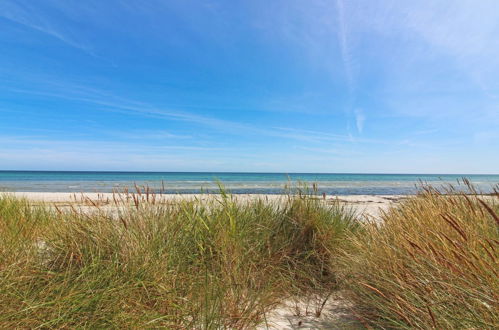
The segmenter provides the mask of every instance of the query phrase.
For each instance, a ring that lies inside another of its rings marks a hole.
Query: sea
[[[396,195],[415,194],[425,185],[431,185],[441,190],[451,184],[461,189],[466,189],[462,182],[463,178],[469,179],[480,192],[489,193],[499,184],[499,175],[478,175],[420,174],[357,174],[335,173],[242,173],[210,172],[116,172],[94,171],[0,171],[0,191],[9,192],[94,192],[133,191],[138,187],[142,188],[147,187],[154,192],[171,194],[178,193],[188,194],[206,192],[218,192],[222,186],[226,192],[237,194],[279,194],[299,191],[297,190],[338,195]]]

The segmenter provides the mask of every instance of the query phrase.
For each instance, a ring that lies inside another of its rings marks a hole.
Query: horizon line
[[[254,171],[256,172],[248,171],[156,171],[126,170],[23,170],[0,169],[0,172],[56,172],[79,173],[187,173],[191,174],[195,173],[206,174],[213,174],[217,173],[224,174],[285,174],[289,175],[298,174],[318,174],[341,175],[428,175],[435,176],[442,175],[465,176],[471,175],[490,176],[497,176],[499,173],[419,173],[397,172],[286,172],[288,171],[278,172],[272,171],[268,172]]]

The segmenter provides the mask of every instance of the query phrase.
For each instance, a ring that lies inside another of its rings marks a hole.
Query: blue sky
[[[316,0],[248,1],[72,0],[18,1],[2,0],[0,4],[0,169],[84,170],[207,171],[433,173],[499,173],[499,0],[404,1]]]

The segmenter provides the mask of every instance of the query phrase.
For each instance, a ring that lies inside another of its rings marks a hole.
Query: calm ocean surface
[[[172,172],[81,172],[51,171],[0,171],[0,191],[45,192],[110,192],[114,189],[121,190],[127,187],[133,188],[134,183],[140,186],[148,186],[154,190],[159,191],[163,185],[166,193],[197,193],[201,191],[217,191],[217,181],[222,182],[226,188],[233,193],[259,193],[272,194],[283,193],[286,185],[296,186],[299,182],[316,183],[320,192],[343,195],[352,194],[411,194],[415,193],[420,180],[437,186],[448,183],[457,184],[457,180],[465,177],[472,181],[482,192],[491,192],[493,185],[499,184],[499,175],[441,175],[393,174],[329,174],[295,173],[290,174],[280,173],[204,173],[196,172],[192,173]]]

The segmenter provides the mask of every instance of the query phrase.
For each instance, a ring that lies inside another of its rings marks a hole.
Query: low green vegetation
[[[0,199],[0,328],[241,328],[252,328],[266,323],[266,315],[283,301],[295,297],[312,297],[325,299],[338,290],[352,303],[351,314],[366,326],[377,328],[494,328],[498,327],[499,194],[488,197],[455,193],[443,195],[429,188],[420,194],[403,202],[375,221],[366,221],[336,201],[330,204],[307,195],[289,196],[278,202],[263,200],[237,200],[223,192],[214,199],[166,202],[151,194],[118,195],[107,205],[91,202],[86,206],[57,207],[38,205],[4,195]]]

